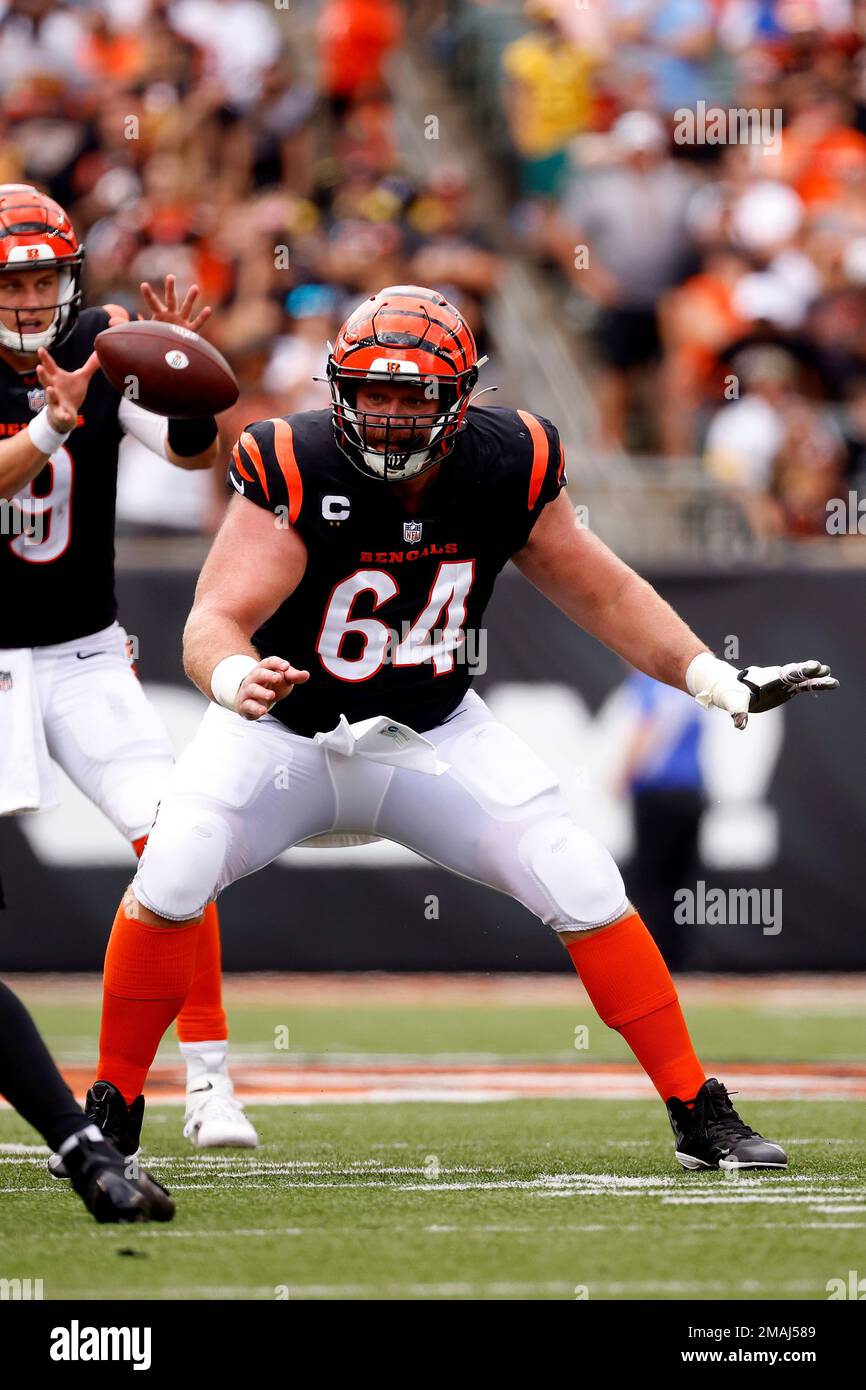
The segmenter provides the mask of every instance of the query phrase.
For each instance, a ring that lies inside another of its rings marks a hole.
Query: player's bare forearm
[[[183,640],[184,667],[188,676],[208,698],[212,698],[211,679],[215,667],[229,655],[246,655],[257,659],[258,654],[252,644],[250,636],[232,614],[209,605],[196,602],[186,623]]]
[[[306,567],[307,550],[298,533],[279,525],[275,516],[240,497],[233,497],[199,578],[194,603],[184,634],[184,664],[187,674],[208,698],[212,698],[211,680],[216,666],[228,656],[258,656],[251,639],[254,633],[283,603],[300,583]],[[291,652],[279,654],[290,661]]]
[[[8,439],[0,442],[0,499],[9,500],[30,482],[37,477],[44,467],[48,456],[37,449],[30,441],[29,432],[25,429]]]
[[[684,674],[694,656],[708,648],[659,594],[587,529],[576,525],[572,504],[564,493],[543,510],[526,546],[513,557],[516,565],[529,580],[578,625],[639,670],[676,688],[685,689]]]

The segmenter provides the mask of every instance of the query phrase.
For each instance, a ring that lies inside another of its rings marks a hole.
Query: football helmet
[[[395,483],[421,474],[451,453],[462,428],[480,366],[473,334],[458,310],[437,291],[423,287],[400,285],[387,287],[363,302],[346,320],[329,350],[327,376],[332,398],[332,417],[338,448],[366,475]],[[357,409],[358,383],[378,382],[418,384],[438,407],[435,413],[387,415]]]
[[[67,214],[54,200],[31,186],[23,184],[0,184],[0,308],[15,315],[15,328],[0,324],[0,344],[12,351],[29,354],[60,343],[72,330],[80,312],[82,300],[80,283],[84,253]],[[44,306],[45,310],[54,309],[53,319],[48,328],[38,332],[24,332],[21,326],[22,308],[4,303],[3,276],[11,271],[56,268],[59,276],[59,290],[56,304]]]

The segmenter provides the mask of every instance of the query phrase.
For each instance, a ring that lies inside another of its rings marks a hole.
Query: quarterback
[[[101,1083],[113,1095],[108,1136],[127,1154],[138,1148],[142,1087],[161,1038],[188,994],[202,915],[223,889],[300,842],[385,837],[451,870],[516,897],[560,937],[601,1019],[623,1036],[667,1106],[680,1163],[689,1168],[785,1168],[787,1155],[740,1120],[722,1083],[706,1076],[693,1049],[670,974],[605,848],[571,819],[555,777],[472,691],[465,634],[479,628],[497,576],[508,560],[573,620],[637,668],[726,712],[738,725],[804,690],[828,690],[838,684],[818,661],[738,671],[713,655],[655,591],[576,521],[567,494],[563,452],[555,426],[528,411],[472,406],[479,365],[471,332],[455,308],[433,289],[396,285],[368,299],[347,319],[327,360],[333,407],[255,423],[242,433],[232,455],[228,481],[235,493],[200,578],[184,638],[185,670],[213,703],[167,781],[154,827],[112,929],[104,986]]]
[[[54,804],[52,758],[140,854],[174,758],[167,733],[142,690],[126,654],[127,635],[116,619],[114,584],[114,515],[119,443],[127,432],[181,469],[209,468],[217,459],[216,420],[165,420],[120,396],[99,369],[93,342],[99,331],[130,316],[118,306],[82,309],[80,282],[84,251],[64,210],[30,185],[0,185],[0,437],[0,591],[5,597],[0,624],[0,814],[25,813]],[[195,963],[177,1026],[187,1070],[186,1134],[195,1144],[255,1146],[257,1135],[233,1095],[226,1065],[226,1017],[222,1007],[219,926],[212,907],[199,927]],[[146,284],[141,287],[152,317],[196,329],[211,312],[204,308],[192,318],[195,286],[178,307],[173,277],[167,277],[164,301]],[[88,1114],[99,1116],[106,1097],[98,1087],[88,1098]]]

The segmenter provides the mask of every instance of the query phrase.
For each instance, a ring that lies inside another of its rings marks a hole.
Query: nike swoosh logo
[[[87,653],[76,653],[77,658],[81,660],[90,659],[94,657],[105,653],[101,651],[97,652]]]
[[[233,473],[229,472],[229,478],[236,490],[242,495],[245,493],[245,487],[243,482],[239,482],[235,477]]]

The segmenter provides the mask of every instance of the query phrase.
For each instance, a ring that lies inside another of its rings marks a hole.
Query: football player
[[[786,1154],[739,1119],[721,1082],[706,1077],[690,1040],[672,979],[606,848],[572,820],[554,775],[473,692],[466,634],[479,630],[497,575],[508,560],[573,620],[637,668],[729,713],[738,725],[800,692],[836,687],[827,667],[814,662],[740,672],[712,654],[658,594],[576,521],[567,494],[563,450],[554,425],[528,411],[471,406],[479,366],[472,334],[455,308],[432,289],[397,285],[370,297],[346,321],[327,360],[333,407],[259,422],[241,433],[228,472],[234,495],[199,580],[184,639],[185,670],[213,703],[170,777],[145,851],[114,922],[104,983],[102,1085],[113,1087],[114,1123],[108,1132],[126,1152],[136,1147],[141,1092],[149,1061],[188,991],[203,912],[224,888],[304,840],[383,837],[518,899],[559,935],[603,1021],[623,1036],[666,1104],[680,1163],[689,1168],[785,1168]],[[133,968],[139,987],[131,1000],[124,986]]]
[[[62,1157],[72,1185],[96,1219],[101,1222],[123,1222],[149,1220],[171,1221],[175,1207],[168,1192],[145,1171],[131,1167],[99,1128],[83,1112],[53,1062],[27,1010],[7,986],[0,981],[0,1092],[29,1124],[38,1130],[52,1149]]]
[[[173,760],[166,730],[144,694],[126,654],[127,635],[116,619],[114,584],[114,524],[118,447],[125,431],[181,469],[211,468],[218,454],[216,420],[164,419],[121,397],[99,370],[93,342],[99,331],[130,316],[118,306],[83,309],[80,282],[84,251],[64,210],[30,185],[1,185],[0,198],[0,533],[0,589],[5,599],[0,620],[0,666],[5,674],[0,725],[0,814],[28,811],[54,803],[49,754],[140,854]],[[177,1027],[188,1078],[184,1133],[197,1145],[256,1145],[256,1133],[234,1096],[226,1062],[227,1030],[222,1001],[218,918],[211,908],[197,932],[196,961]],[[206,308],[192,316],[198,288],[192,287],[179,307],[173,277],[167,277],[163,301],[147,283],[141,287],[152,317],[198,329],[211,312]],[[129,960],[121,991],[131,1000],[140,994],[136,965]],[[87,1115],[99,1117],[106,1102],[97,1086],[86,1099]]]

